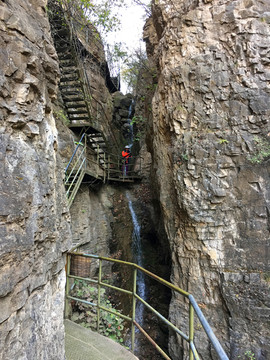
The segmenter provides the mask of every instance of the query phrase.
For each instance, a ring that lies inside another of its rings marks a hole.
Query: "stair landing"
[[[69,320],[65,320],[65,342],[66,360],[87,360],[91,359],[96,360],[139,360],[132,353],[117,343],[112,340],[105,337],[97,333],[83,327]]]

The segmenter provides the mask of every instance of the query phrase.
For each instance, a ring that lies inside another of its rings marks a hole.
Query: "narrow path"
[[[65,320],[65,342],[66,360],[86,360],[90,359],[97,360],[139,360],[132,353],[119,344],[110,339],[103,336],[97,333],[85,328],[69,320]]]

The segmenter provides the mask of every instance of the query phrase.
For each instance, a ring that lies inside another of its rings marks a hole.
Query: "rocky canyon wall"
[[[270,313],[269,276],[270,182],[269,178],[270,132],[269,126],[270,104],[270,23],[269,0],[222,0],[188,1],[160,0],[154,5],[152,18],[147,22],[144,35],[149,57],[158,69],[158,83],[152,102],[153,120],[149,127],[148,142],[153,161],[153,179],[161,206],[172,255],[172,270],[171,279],[174,283],[193,294],[223,345],[230,359],[244,358],[246,350],[254,353],[256,359],[264,360],[270,357],[269,320]],[[207,345],[200,326],[196,324],[196,344],[203,359],[210,359],[214,355]],[[180,326],[183,320],[182,303],[175,296],[170,305],[170,318]],[[170,343],[172,359],[176,359],[182,351],[182,345],[172,337]]]
[[[63,165],[58,152],[58,135],[52,110],[52,103],[56,96],[59,74],[57,58],[50,34],[50,29],[45,10],[46,0],[7,0],[0,2],[0,86],[0,146],[1,150],[0,215],[1,221],[0,264],[0,359],[6,360],[23,359],[64,359],[64,342],[63,313],[65,274],[64,270],[65,262],[64,254],[71,244],[71,236],[63,182]]]

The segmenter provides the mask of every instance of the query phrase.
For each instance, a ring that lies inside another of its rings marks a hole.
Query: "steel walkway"
[[[97,333],[83,327],[69,320],[65,320],[65,344],[66,360],[88,360],[90,359],[95,360],[139,360],[132,353],[119,344]]]
[[[99,119],[106,117],[103,107],[99,108],[98,101],[94,96],[84,63],[87,51],[80,40],[80,33],[78,33],[78,24],[74,17],[68,15],[68,9],[62,7],[60,3],[50,1],[49,6],[50,10],[49,15],[52,34],[59,61],[60,69],[60,81],[59,88],[63,104],[68,121],[70,129],[80,134],[81,138],[65,170],[65,183],[68,206],[70,207],[81,185],[81,183],[85,181],[89,183],[97,181],[132,182],[136,179],[141,179],[138,175],[138,171],[133,171],[135,167],[135,162],[138,170],[138,163],[133,157],[133,164],[127,164],[128,175],[123,170],[122,159],[117,155],[112,153],[112,151],[119,153],[121,152],[120,146],[116,140],[113,131],[108,128],[107,136],[105,136]],[[92,54],[87,55],[94,59]]]

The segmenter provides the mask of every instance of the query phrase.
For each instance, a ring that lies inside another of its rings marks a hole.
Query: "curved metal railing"
[[[142,303],[174,332],[179,335],[188,344],[189,352],[189,360],[200,360],[194,340],[194,335],[195,331],[194,320],[195,314],[199,321],[215,351],[220,360],[229,360],[229,359],[212,330],[193,296],[189,293],[176,286],[134,263],[124,261],[100,256],[81,253],[73,251],[67,253],[67,267],[66,296],[65,316],[67,317],[69,312],[69,301],[76,301],[97,308],[97,330],[99,330],[100,314],[101,310],[114,314],[128,321],[131,325],[131,350],[134,351],[135,343],[135,327],[137,327],[140,331],[152,344],[165,359],[172,360],[165,352],[150,336],[135,319],[136,311],[136,302],[138,301]],[[137,271],[141,271],[145,275],[159,282],[177,293],[182,295],[188,300],[189,314],[188,334],[181,330],[156,310],[146,301],[139,296],[137,292]],[[132,291],[111,285],[102,280],[103,270],[102,266],[103,262],[108,262],[128,266],[133,270],[133,278]],[[131,316],[124,315],[118,311],[106,308],[100,304],[100,300],[101,288],[106,288],[117,291],[132,297],[132,303]],[[98,261],[99,268],[98,279],[93,279],[86,277],[71,274],[71,262],[76,257],[80,257],[90,259],[94,259]],[[71,281],[76,279],[83,280],[91,284],[95,284],[98,288],[98,296],[97,303],[90,302],[70,295]]]

